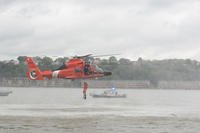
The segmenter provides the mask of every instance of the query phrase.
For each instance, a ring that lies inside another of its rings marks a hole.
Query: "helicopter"
[[[26,57],[25,61],[26,61],[28,66],[27,77],[31,80],[40,80],[56,78],[69,79],[73,80],[78,79],[89,79],[107,76],[109,76],[113,74],[110,72],[105,71],[96,64],[95,64],[94,60],[94,56],[92,57],[91,55],[93,54],[87,54],[89,55],[80,56],[76,56],[69,60],[69,61],[62,63],[64,64],[57,69],[53,70],[47,70],[41,71],[37,65],[36,64],[32,57]]]

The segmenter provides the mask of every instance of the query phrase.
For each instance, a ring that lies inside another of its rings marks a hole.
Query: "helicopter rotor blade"
[[[87,57],[93,55],[91,54],[86,54],[88,55],[78,56],[74,56],[74,58],[82,58]]]
[[[119,55],[121,54],[107,54],[103,55],[96,55],[91,57],[103,57],[110,56]]]
[[[92,56],[92,54],[86,54],[88,55],[80,56],[74,56],[74,58],[81,58],[90,57],[94,58],[99,57],[104,57],[108,56],[121,55],[119,54],[112,54],[98,55]]]

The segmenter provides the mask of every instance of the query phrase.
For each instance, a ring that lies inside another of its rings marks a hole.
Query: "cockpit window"
[[[103,71],[104,70],[96,65],[95,66],[96,71],[102,73]]]
[[[92,65],[94,61],[95,60],[91,57],[89,57],[85,58],[86,65],[87,64]]]

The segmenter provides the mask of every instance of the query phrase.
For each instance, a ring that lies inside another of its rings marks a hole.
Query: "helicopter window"
[[[84,73],[87,75],[89,75],[90,71],[90,63],[88,62],[87,61],[84,67]]]
[[[95,64],[95,68],[97,72],[103,72],[103,69],[99,67],[96,65]]]
[[[85,58],[86,65],[87,64],[92,65],[93,63],[93,59],[90,57],[89,57]]]

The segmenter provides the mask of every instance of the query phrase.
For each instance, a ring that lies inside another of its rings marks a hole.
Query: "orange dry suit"
[[[86,91],[87,93],[88,86],[87,82],[84,82],[83,91],[83,98],[86,99]]]

